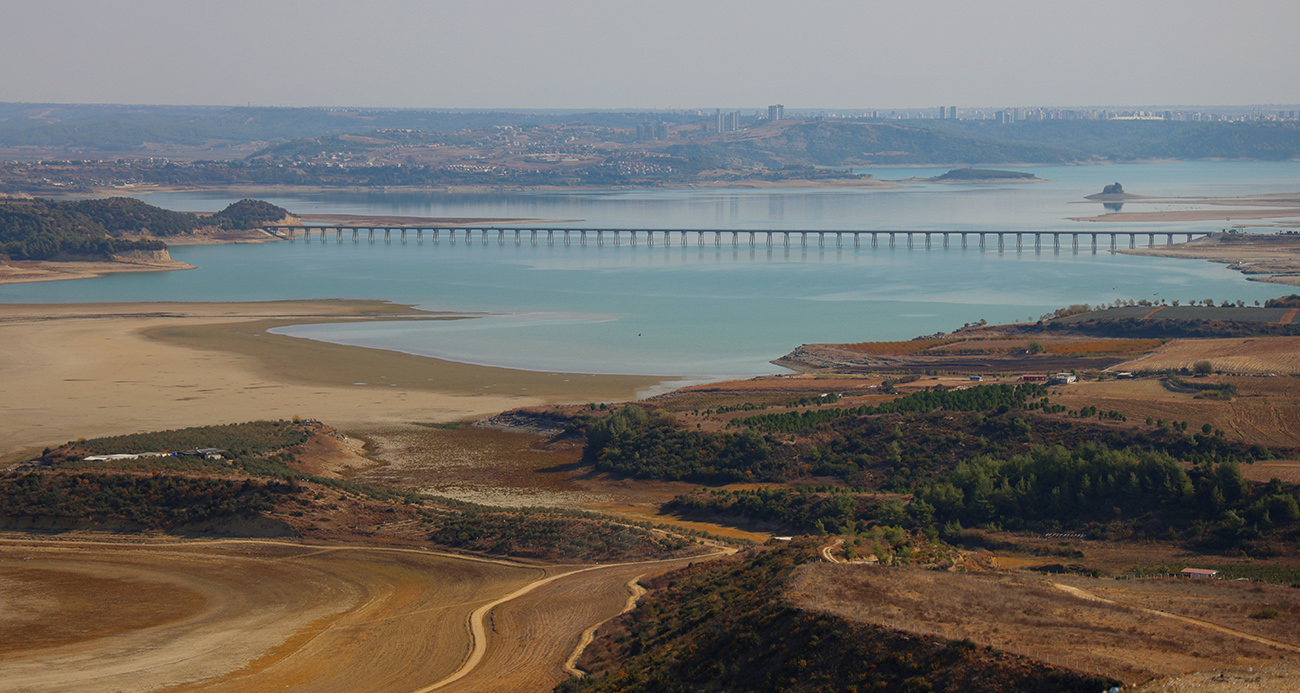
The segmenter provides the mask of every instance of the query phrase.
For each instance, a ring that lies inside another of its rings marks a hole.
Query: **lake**
[[[424,242],[309,241],[173,248],[173,257],[200,267],[193,271],[118,275],[88,280],[0,286],[0,302],[217,301],[329,298],[385,299],[435,310],[486,313],[480,320],[299,326],[282,330],[286,334],[483,364],[555,371],[662,375],[705,379],[782,372],[769,363],[802,343],[894,340],[956,329],[967,321],[1023,322],[1070,303],[1107,303],[1117,299],[1242,300],[1251,303],[1292,292],[1286,287],[1248,281],[1221,265],[1090,251],[977,248],[876,247],[780,246],[687,245],[514,244],[509,234],[506,243]],[[1047,182],[963,186],[923,184],[888,190],[692,190],[537,192],[475,194],[332,192],[264,197],[297,213],[580,219],[570,227],[662,227],[738,229],[980,229],[1107,230],[1112,226],[1065,219],[1101,213],[1100,205],[1081,201],[1107,183],[1121,181],[1128,192],[1153,196],[1242,195],[1300,190],[1300,163],[1199,163],[1021,168]],[[213,212],[237,198],[225,192],[141,195],[142,200],[172,209]],[[882,180],[930,176],[947,169],[884,169],[869,171]],[[1161,230],[1216,230],[1225,224],[1198,222],[1119,227]]]

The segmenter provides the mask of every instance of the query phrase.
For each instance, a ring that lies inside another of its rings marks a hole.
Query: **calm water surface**
[[[490,313],[473,321],[301,326],[282,330],[292,335],[479,363],[543,370],[712,377],[780,372],[768,362],[802,343],[905,339],[984,319],[994,322],[1026,321],[1065,304],[1139,298],[1261,300],[1287,293],[1284,287],[1246,281],[1239,274],[1212,263],[1070,251],[918,248],[752,247],[678,246],[545,244],[439,242],[307,242],[175,248],[172,256],[201,268],[185,272],[120,275],[82,281],[0,286],[0,302],[147,301],[229,301],[307,298],[378,298],[440,310]],[[1152,196],[1233,195],[1300,191],[1300,164],[1191,163],[1147,166],[1045,167],[1027,169],[1050,182],[984,186],[917,185],[895,190],[659,191],[486,194],[482,195],[338,193],[266,197],[295,212],[577,219],[586,227],[998,229],[1104,230],[1110,226],[1065,219],[1101,213],[1100,205],[1078,201],[1117,179],[1131,192]],[[192,211],[218,210],[235,198],[221,192],[142,195],[151,204]],[[878,178],[924,177],[942,169],[872,170]],[[1142,226],[1162,230],[1210,230],[1225,225],[1211,222]]]

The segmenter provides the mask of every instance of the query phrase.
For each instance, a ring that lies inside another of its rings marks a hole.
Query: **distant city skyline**
[[[18,0],[0,27],[0,101],[16,102],[492,109],[761,109],[782,102],[792,113],[807,110],[921,110],[956,105],[959,110],[1017,107],[1083,108],[1213,106],[1294,106],[1300,92],[1293,28],[1300,25],[1300,5],[1269,0],[1243,0],[1232,5],[1204,0],[1096,0],[1085,5],[1011,0],[883,3],[824,0],[797,5],[777,0],[660,1],[652,6],[590,0],[447,2],[420,0],[377,0],[365,4],[335,0],[220,0],[204,4],[164,1]]]

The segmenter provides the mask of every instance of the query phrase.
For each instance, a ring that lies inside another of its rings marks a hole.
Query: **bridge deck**
[[[387,242],[397,233],[404,242],[413,231],[417,241],[422,242],[426,233],[437,243],[444,233],[453,244],[460,235],[467,243],[478,236],[482,243],[488,243],[490,234],[503,245],[510,236],[515,243],[522,243],[525,237],[534,244],[543,236],[548,244],[554,244],[557,238],[567,245],[575,238],[584,246],[590,239],[602,246],[607,238],[615,245],[621,245],[625,237],[632,246],[642,239],[651,246],[657,238],[670,245],[675,236],[680,245],[688,245],[687,239],[694,235],[697,245],[705,245],[708,239],[715,245],[723,245],[724,236],[730,235],[731,245],[741,245],[740,237],[747,237],[748,245],[757,245],[760,239],[770,247],[775,240],[788,247],[792,237],[805,247],[810,237],[816,238],[818,246],[825,246],[827,237],[832,237],[836,246],[843,246],[845,237],[850,237],[855,248],[860,246],[864,237],[869,237],[873,248],[884,238],[892,248],[901,239],[911,248],[920,240],[928,249],[937,239],[947,248],[953,236],[960,238],[961,247],[967,247],[970,237],[977,239],[979,248],[986,247],[990,238],[995,238],[997,247],[1005,249],[1010,239],[1016,248],[1030,246],[1041,249],[1046,238],[1052,247],[1061,247],[1063,237],[1067,237],[1071,247],[1078,248],[1080,238],[1089,240],[1092,247],[1097,247],[1099,238],[1107,237],[1111,248],[1116,248],[1120,237],[1128,237],[1130,247],[1136,247],[1138,237],[1146,237],[1149,246],[1154,246],[1158,237],[1171,245],[1179,238],[1212,237],[1215,233],[1199,231],[1118,230],[1062,231],[1032,230],[844,230],[621,228],[546,228],[485,225],[467,226],[391,226],[330,225],[314,226],[298,225],[265,228],[270,233],[293,241],[299,234],[308,239],[318,232],[322,241],[331,230],[340,243],[347,232],[355,242],[364,234],[372,242],[380,233]]]

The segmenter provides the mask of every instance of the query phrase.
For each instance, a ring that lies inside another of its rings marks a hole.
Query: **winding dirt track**
[[[470,628],[474,644],[470,655],[455,673],[414,693],[437,690],[475,692],[549,691],[572,674],[566,669],[589,640],[584,638],[605,622],[621,613],[633,600],[628,597],[629,584],[651,570],[667,570],[734,552],[729,549],[705,556],[585,567],[540,579],[474,611],[470,618]]]
[[[581,656],[586,647],[593,641],[598,628],[606,623],[609,619],[589,628],[583,632],[578,644],[565,662],[564,667],[565,672],[574,677],[584,677],[586,673],[576,667],[577,661]],[[648,592],[639,582],[645,575],[641,574],[633,578],[626,583],[629,594],[623,609],[618,615],[626,614],[634,609],[639,599]]]
[[[627,604],[627,581],[652,569],[667,569],[704,557],[601,566],[534,566],[412,549],[298,544],[292,541],[228,540],[168,544],[0,540],[0,688],[27,691],[180,691],[359,690],[410,693],[414,691],[548,690],[567,677],[563,667],[585,630],[619,613]]]
[[[323,546],[289,541],[247,540],[153,543],[0,540],[0,688],[36,692],[116,690],[370,690],[398,693],[436,690],[549,690],[568,677],[563,666],[587,630],[619,613],[628,603],[628,581],[649,571],[672,568],[707,556],[601,566],[538,566],[423,550],[360,546]]]
[[[1236,637],[1252,641],[1293,653],[1300,654],[1300,648],[1271,639],[1262,637],[1223,626],[1204,620],[1108,599],[1095,595],[1085,590],[1072,586],[1059,583],[1051,583],[1057,588],[1072,595],[1088,600],[1121,606],[1147,613],[1176,620]]]

